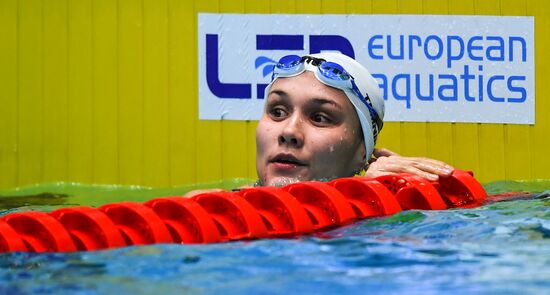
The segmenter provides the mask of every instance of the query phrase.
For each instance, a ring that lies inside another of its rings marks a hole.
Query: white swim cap
[[[371,118],[371,113],[367,104],[369,99],[372,107],[377,114],[380,121],[384,119],[385,106],[381,91],[376,80],[373,77],[368,70],[355,60],[347,56],[340,53],[330,52],[314,54],[308,56],[338,64],[349,74],[353,77],[354,82],[363,97],[358,97],[355,91],[348,89],[341,89],[346,95],[354,107],[356,111],[362,129],[366,153],[366,160],[368,161],[372,155],[378,134],[382,126],[376,127],[376,122],[375,118]],[[317,65],[305,61],[305,70],[314,72],[318,70]],[[267,98],[270,87],[277,78],[276,75],[274,79],[265,90],[265,97]],[[325,82],[320,80],[323,84],[340,89]]]

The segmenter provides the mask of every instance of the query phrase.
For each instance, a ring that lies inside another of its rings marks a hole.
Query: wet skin
[[[268,95],[263,115],[256,129],[257,157],[257,171],[262,185],[284,185],[292,182],[310,180],[323,180],[351,176],[365,164],[365,151],[358,118],[352,105],[346,96],[342,91],[326,85],[317,80],[313,73],[307,71],[297,76],[277,79],[272,86]]]

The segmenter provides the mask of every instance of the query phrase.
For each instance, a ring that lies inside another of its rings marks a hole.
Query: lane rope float
[[[433,182],[408,174],[386,175],[371,179],[363,177],[352,177],[323,182],[312,181],[290,184],[282,188],[268,187],[256,187],[233,192],[208,192],[189,198],[176,196],[155,198],[144,203],[124,202],[108,204],[95,208],[83,206],[58,209],[49,213],[33,211],[10,213],[0,218],[0,252],[65,252],[98,250],[135,245],[160,243],[203,244],[247,239],[291,237],[348,224],[356,220],[393,214],[406,210],[443,210],[451,208],[480,206],[486,202],[488,195],[470,171],[455,170],[452,176]]]

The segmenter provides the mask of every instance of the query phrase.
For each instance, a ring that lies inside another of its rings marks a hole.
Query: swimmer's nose
[[[299,118],[295,117],[292,117],[286,120],[286,124],[279,136],[278,141],[280,145],[289,145],[293,147],[301,147],[303,144],[303,135],[301,131],[301,122]]]
[[[283,135],[279,136],[279,144],[286,144],[297,147],[301,145],[301,140],[300,142],[297,138],[290,134],[281,134]]]

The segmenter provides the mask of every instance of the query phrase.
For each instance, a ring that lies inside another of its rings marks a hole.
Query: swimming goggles
[[[367,92],[364,97],[361,93],[355,82],[353,77],[339,64],[322,59],[309,56],[288,55],[281,58],[274,68],[271,81],[278,77],[289,77],[296,76],[302,73],[306,70],[304,63],[310,64],[318,68],[314,73],[317,79],[328,86],[343,90],[351,90],[367,108],[370,114],[372,126],[374,143],[379,133],[383,126],[383,122],[377,112],[374,108]]]

